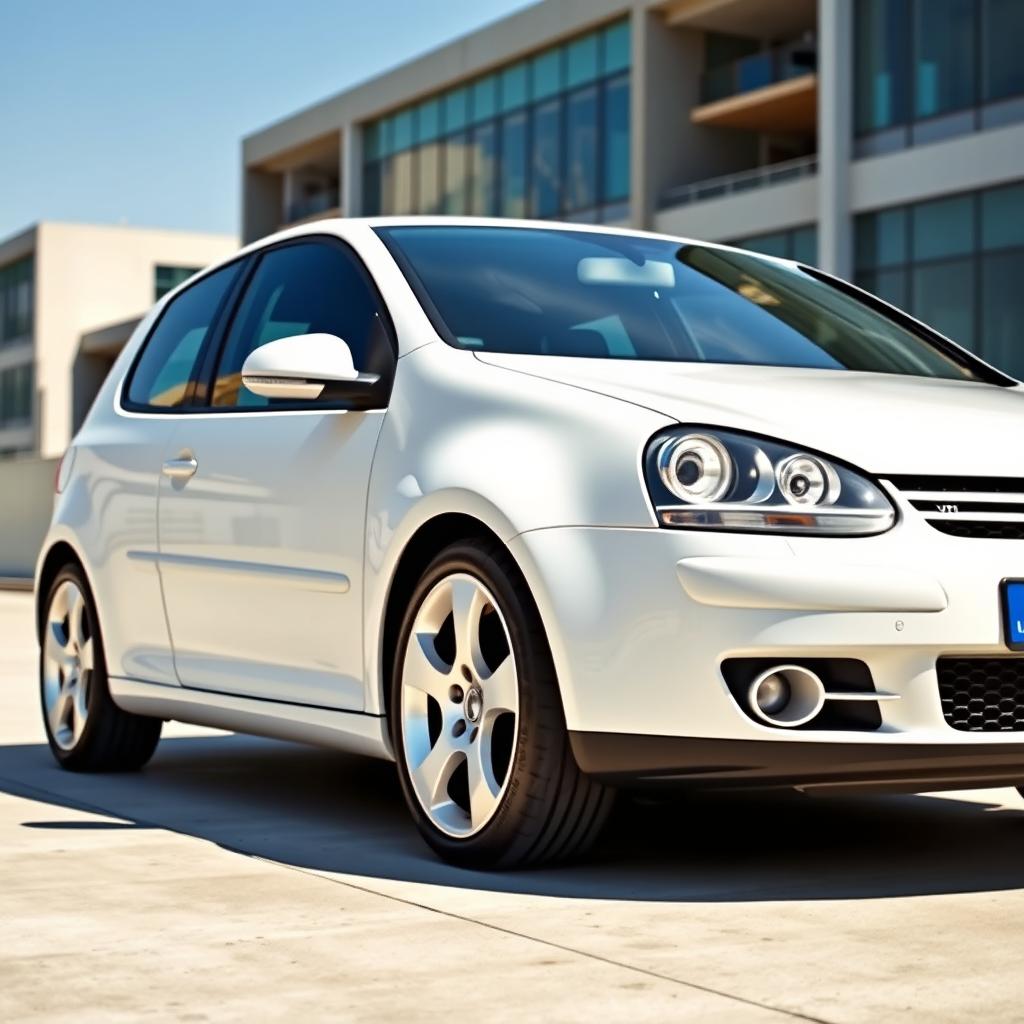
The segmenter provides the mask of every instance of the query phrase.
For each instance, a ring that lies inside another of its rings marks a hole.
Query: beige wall
[[[35,352],[39,454],[45,457],[60,456],[70,439],[72,419],[72,367],[82,333],[97,327],[144,313],[153,304],[155,266],[165,265],[202,267],[231,254],[237,247],[236,240],[228,236],[121,227],[44,223],[37,228],[35,318]]]
[[[30,578],[34,573],[35,563],[52,514],[54,480],[58,460],[44,459],[15,459],[0,462],[0,577]]]

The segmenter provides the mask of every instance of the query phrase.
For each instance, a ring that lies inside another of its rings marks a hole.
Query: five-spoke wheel
[[[420,831],[437,852],[456,864],[477,867],[513,867],[560,858],[580,852],[594,839],[610,808],[610,792],[581,774],[572,755],[547,641],[532,596],[508,551],[495,541],[476,540],[457,543],[440,553],[425,570],[406,610],[400,634],[390,697],[390,716],[403,791]]]

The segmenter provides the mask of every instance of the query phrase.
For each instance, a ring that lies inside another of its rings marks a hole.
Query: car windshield
[[[846,286],[797,265],[777,262],[749,253],[654,238],[568,230],[491,226],[419,225],[378,228],[441,334],[451,345],[480,352],[818,368],[1009,383],[969,355]]]

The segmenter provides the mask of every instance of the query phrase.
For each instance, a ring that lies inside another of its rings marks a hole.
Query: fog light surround
[[[824,684],[817,674],[799,665],[786,664],[771,667],[760,673],[751,684],[748,693],[748,704],[752,712],[760,719],[776,727],[794,728],[809,722],[819,714],[824,706],[826,695]]]

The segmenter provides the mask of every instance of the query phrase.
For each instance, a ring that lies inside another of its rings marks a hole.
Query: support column
[[[850,206],[850,174],[853,151],[853,4],[848,0],[818,0],[818,105],[817,120],[818,142],[818,239],[819,267],[844,279],[851,279],[853,271],[853,225]]]
[[[342,215],[348,217],[362,216],[362,127],[352,122],[343,127],[340,139],[340,173],[339,196]]]

